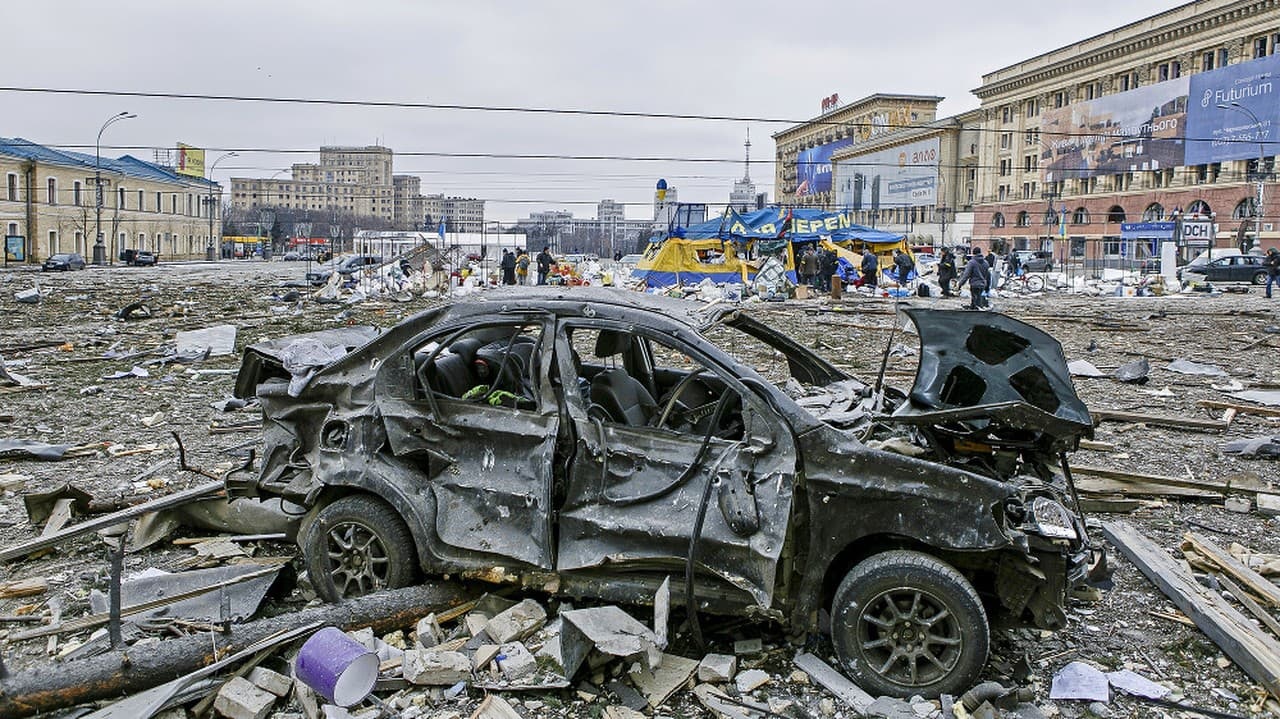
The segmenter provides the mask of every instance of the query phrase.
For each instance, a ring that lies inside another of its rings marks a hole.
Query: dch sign
[[[1184,243],[1191,244],[1207,244],[1212,240],[1214,233],[1214,226],[1212,220],[1183,220],[1181,230],[1181,238]]]

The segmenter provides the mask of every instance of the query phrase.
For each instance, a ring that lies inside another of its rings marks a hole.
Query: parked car
[[[158,264],[158,255],[150,251],[142,250],[138,250],[135,254],[130,264],[137,266],[153,266]]]
[[[1048,251],[1015,250],[1013,254],[1018,257],[1023,269],[1028,272],[1049,272],[1053,270],[1053,253]]]
[[[628,254],[622,256],[616,264],[629,270],[634,269],[643,258],[643,254]]]
[[[817,631],[819,609],[830,611],[834,645],[843,670],[872,695],[954,694],[972,686],[988,656],[989,628],[984,601],[1050,629],[1063,626],[1068,592],[1103,563],[1055,467],[1093,426],[1087,409],[1075,393],[1060,343],[1032,326],[998,314],[908,308],[920,339],[920,372],[911,391],[876,392],[787,336],[725,303],[710,305],[604,289],[539,287],[504,290],[427,310],[386,331],[359,326],[267,341],[248,347],[236,383],[236,396],[261,399],[266,450],[258,476],[228,484],[233,496],[283,497],[306,507],[298,539],[314,590],[328,602],[413,582],[419,577],[503,569],[508,580],[575,597],[641,603],[669,577],[685,577],[687,604],[706,611],[775,619],[799,631]],[[890,440],[912,446],[901,452],[875,448]]]
[[[42,266],[42,271],[58,271],[81,270],[85,268],[87,263],[81,255],[74,253],[59,253],[53,255],[46,259]]]
[[[1266,258],[1259,254],[1236,254],[1220,257],[1201,265],[1184,267],[1180,272],[1180,276],[1188,280],[1226,283],[1233,282],[1249,282],[1259,285],[1266,284],[1268,272],[1264,264]]]
[[[383,261],[381,256],[373,255],[351,255],[307,273],[306,278],[312,285],[322,285],[328,282],[331,275],[335,272],[347,278],[359,270],[380,265]]]

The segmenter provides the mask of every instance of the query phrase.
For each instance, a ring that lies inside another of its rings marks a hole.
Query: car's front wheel
[[[843,668],[854,682],[873,695],[938,697],[942,693],[959,694],[972,686],[987,660],[990,634],[985,611],[973,586],[952,566],[920,552],[895,550],[874,555],[855,566],[837,588],[831,612],[833,643]]]
[[[1268,273],[1265,271],[1259,271],[1253,276],[1252,280],[1255,285],[1262,285],[1266,284],[1268,277]]]
[[[309,577],[318,596],[328,602],[335,602],[385,589],[401,588],[413,582],[416,565],[415,545],[409,529],[396,510],[381,500],[369,495],[352,495],[337,500],[321,509],[305,530],[301,543]]]

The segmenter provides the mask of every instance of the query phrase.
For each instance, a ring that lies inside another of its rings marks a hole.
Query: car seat
[[[424,392],[434,390],[453,397],[462,397],[478,383],[472,366],[481,341],[474,338],[465,338],[454,342],[447,348],[438,352],[430,363],[426,363],[433,350],[422,348],[414,353],[415,371],[420,385]]]
[[[657,411],[657,406],[652,396],[639,381],[631,377],[623,368],[613,368],[597,374],[591,381],[590,399],[593,404],[603,410],[614,423],[635,427],[646,426]]]

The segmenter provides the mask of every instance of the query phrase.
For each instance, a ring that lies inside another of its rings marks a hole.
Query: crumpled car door
[[[710,439],[701,469],[683,478],[704,442],[703,433],[680,433],[665,429],[625,426],[589,417],[581,395],[565,391],[566,412],[576,434],[576,446],[559,515],[558,570],[562,572],[607,566],[635,570],[656,570],[677,575],[683,572],[699,513],[704,513],[696,557],[699,570],[708,572],[749,595],[756,604],[768,608],[772,603],[778,563],[790,520],[796,453],[793,438],[780,420],[746,388],[726,373],[720,379],[743,397],[747,427],[741,440]],[[557,333],[557,366],[566,378],[575,375],[563,327]]]
[[[458,550],[449,559],[467,566],[492,566],[493,558],[473,555],[475,551],[512,559],[543,569],[552,569],[550,514],[553,454],[560,416],[553,395],[546,392],[546,369],[551,356],[549,344],[541,341],[535,352],[541,357],[534,386],[538,407],[528,410],[436,395],[433,402],[402,391],[381,391],[393,387],[412,387],[415,380],[408,349],[396,358],[397,368],[387,367],[386,383],[380,382],[378,403],[393,455],[411,465],[435,497],[435,534],[450,548]],[[442,336],[459,328],[446,328]]]

